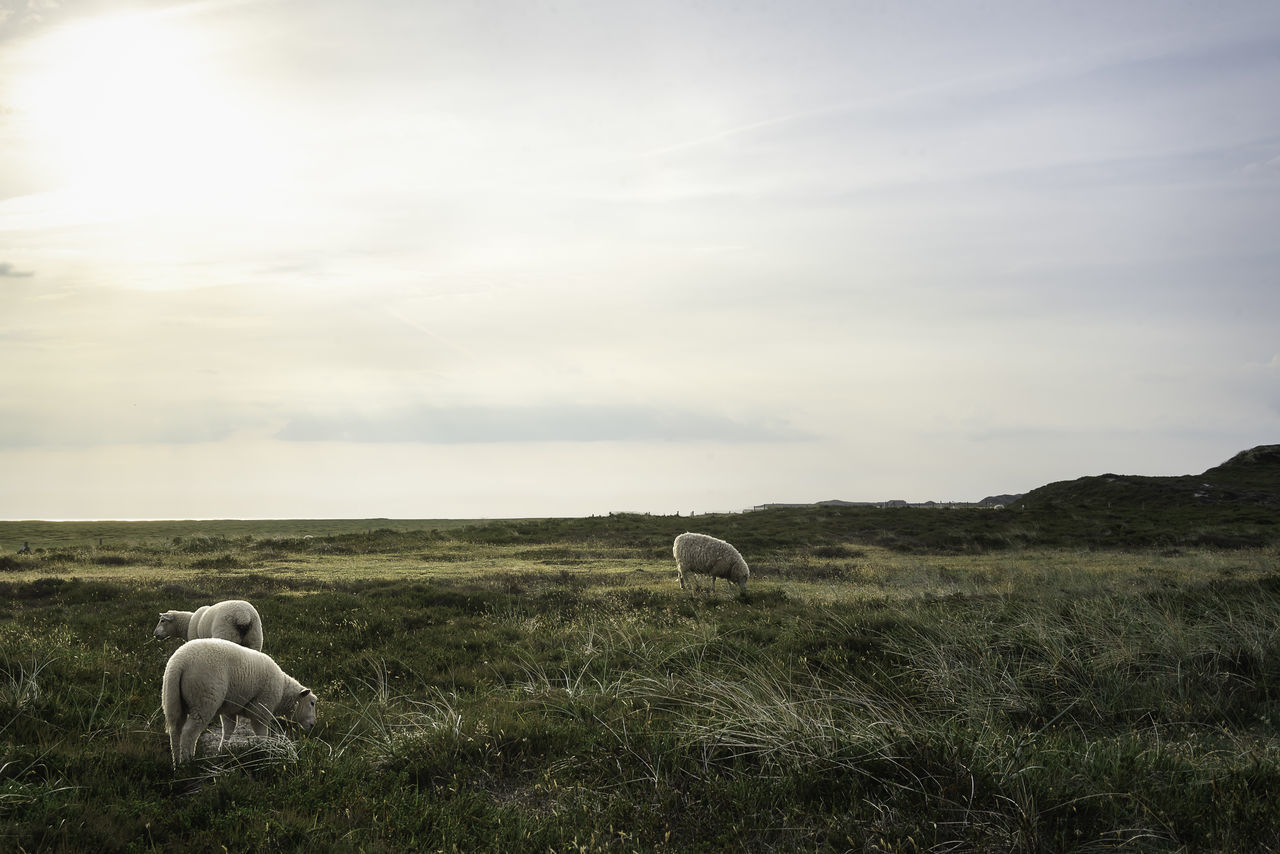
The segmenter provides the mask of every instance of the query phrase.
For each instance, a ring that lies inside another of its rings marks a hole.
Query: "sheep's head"
[[[161,639],[178,635],[178,630],[174,616],[170,612],[160,613],[159,621],[153,632],[153,637]]]
[[[288,717],[308,730],[314,727],[316,720],[317,697],[309,688],[302,688],[297,697],[293,710]]]

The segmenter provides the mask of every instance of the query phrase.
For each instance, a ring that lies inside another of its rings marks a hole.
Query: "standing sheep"
[[[222,715],[222,736],[217,750],[221,751],[234,729],[237,715],[248,718],[256,736],[266,735],[268,722],[276,716],[293,720],[309,730],[315,725],[317,700],[314,694],[295,679],[287,675],[270,656],[222,639],[193,639],[180,646],[169,659],[164,672],[162,688],[162,704],[175,767],[193,758],[198,737],[215,717]]]
[[[685,573],[708,575],[712,578],[713,592],[716,578],[724,578],[737,584],[740,590],[745,593],[746,583],[750,573],[747,563],[735,547],[727,542],[705,534],[686,532],[676,537],[673,544],[673,555],[676,561],[681,589],[685,588]]]
[[[201,638],[220,638],[261,652],[263,645],[263,634],[260,616],[252,604],[243,600],[226,600],[210,606],[203,606],[193,612],[173,610],[162,613],[153,634],[155,638],[180,637],[186,640]]]

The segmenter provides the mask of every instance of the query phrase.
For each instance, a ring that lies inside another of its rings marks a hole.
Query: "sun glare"
[[[50,189],[70,190],[86,203],[124,217],[168,210],[185,202],[209,203],[251,177],[261,158],[254,141],[246,103],[217,63],[213,42],[196,26],[154,13],[110,16],[69,25],[28,44],[11,87],[11,104],[29,145],[35,169]]]

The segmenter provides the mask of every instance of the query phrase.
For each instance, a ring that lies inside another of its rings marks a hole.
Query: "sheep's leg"
[[[250,719],[253,731],[258,738],[262,738],[266,736],[268,731],[268,724],[266,720],[255,717]]]
[[[180,743],[182,730],[185,719],[174,722],[173,726],[169,727],[168,732],[170,743],[172,761],[175,767],[181,762]]]
[[[209,721],[200,719],[191,715],[182,725],[178,748],[178,761],[183,762],[194,759],[195,747],[199,737],[208,725]]]

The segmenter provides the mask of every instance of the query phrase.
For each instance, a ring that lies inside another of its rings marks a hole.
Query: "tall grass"
[[[227,850],[706,851],[1266,851],[1280,848],[1280,707],[1280,584],[1273,552],[905,554],[854,544],[789,547],[761,561],[748,596],[695,596],[677,589],[668,559],[624,558],[637,548],[628,528],[617,551],[600,539],[575,544],[529,542],[517,526],[510,545],[387,534],[371,536],[374,551],[323,552],[311,541],[249,541],[107,552],[129,557],[123,566],[33,555],[34,572],[4,583],[0,620],[0,850]],[[268,651],[319,695],[319,725],[307,735],[281,728],[263,740],[240,734],[222,755],[203,743],[197,763],[174,772],[159,710],[160,674],[173,645],[149,638],[157,611],[249,595],[263,615]],[[226,563],[195,570],[190,561],[221,555]]]

